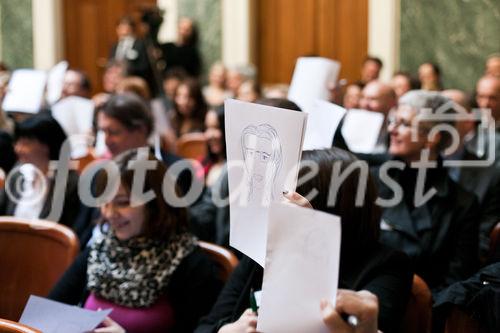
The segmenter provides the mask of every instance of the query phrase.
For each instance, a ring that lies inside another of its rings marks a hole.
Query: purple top
[[[173,309],[166,297],[162,297],[154,304],[150,307],[146,308],[131,308],[115,304],[91,293],[87,299],[84,306],[85,309],[95,310],[112,308],[113,310],[110,315],[110,317],[124,328],[127,333],[154,333],[159,332],[163,333],[168,332],[173,327],[174,321]]]

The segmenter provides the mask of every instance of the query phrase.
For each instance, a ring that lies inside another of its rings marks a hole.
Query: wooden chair
[[[446,321],[445,333],[479,333],[480,331],[479,327],[477,322],[473,319],[466,313],[456,306],[454,306],[451,311]]]
[[[498,222],[492,230],[490,234],[490,246],[488,256],[489,259],[498,258],[500,258],[500,222]]]
[[[430,290],[427,285],[419,276],[414,274],[410,297],[403,321],[401,332],[412,333],[426,333],[431,331],[432,300],[432,296]]]
[[[221,246],[211,243],[207,242],[199,241],[199,245],[202,250],[219,266],[219,276],[222,281],[226,282],[233,271],[239,262],[236,256],[232,252],[225,248]]]
[[[52,222],[40,220],[28,220],[10,217],[0,217],[0,267],[2,272],[0,276],[0,317],[16,321],[18,320],[30,295],[47,296],[51,289],[75,258],[79,249],[78,239],[72,230],[65,226]]]
[[[177,140],[176,147],[176,152],[178,156],[188,159],[192,159],[196,160],[202,158],[207,155],[208,150],[205,137],[203,133],[188,133],[183,135]]]
[[[3,189],[5,184],[5,180],[6,176],[4,171],[1,167],[0,169],[0,189]]]
[[[28,326],[12,321],[4,319],[0,319],[0,333],[42,333],[42,332],[38,330]]]

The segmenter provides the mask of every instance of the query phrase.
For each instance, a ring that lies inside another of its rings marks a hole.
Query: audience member
[[[61,99],[65,98],[69,96],[77,96],[85,98],[90,98],[91,88],[90,81],[88,77],[84,72],[78,70],[70,69],[66,71],[64,78],[62,91],[61,95]]]
[[[378,57],[368,56],[364,61],[361,68],[361,80],[357,84],[363,87],[370,82],[378,79],[383,65],[382,61]]]
[[[225,89],[226,75],[226,70],[224,66],[221,62],[216,62],[211,66],[208,79],[209,80],[209,84],[203,88],[203,94],[208,105],[213,108],[219,106],[223,104],[225,99],[231,97],[231,93]]]
[[[330,150],[307,151],[303,152],[302,161],[314,161],[319,167],[319,174],[298,187],[296,193],[288,193],[284,196],[291,201],[322,211],[340,216],[342,225],[339,288],[373,293],[378,299],[380,310],[378,317],[378,328],[386,333],[397,332],[408,300],[412,278],[412,274],[407,256],[378,244],[380,211],[375,204],[376,190],[370,178],[363,206],[355,205],[356,190],[360,175],[359,169],[349,174],[339,187],[337,200],[333,205],[328,203],[331,176],[334,164],[339,162],[343,171],[356,162],[356,158],[344,151],[334,148]],[[257,315],[249,310],[249,297],[251,290],[260,290],[262,286],[263,268],[245,255],[224,288],[210,314],[202,320],[195,332],[226,332],[243,331],[255,331]],[[318,193],[309,204],[305,198],[314,188]],[[358,318],[373,323],[373,319],[370,315]],[[308,167],[302,167],[298,175],[306,174]],[[347,291],[340,290],[338,294],[346,296]],[[322,303],[323,310],[329,305]],[[325,318],[330,317],[324,312]],[[363,321],[362,326],[368,324]]]
[[[420,89],[420,83],[409,74],[405,72],[400,71],[395,73],[392,79],[391,85],[396,95],[397,99],[398,99],[408,91],[413,90]]]
[[[360,107],[360,103],[362,96],[362,89],[360,85],[356,84],[351,84],[347,86],[346,91],[343,98],[343,104],[344,108],[349,109],[357,109]]]
[[[260,86],[257,81],[253,80],[247,80],[242,83],[238,89],[238,92],[236,98],[242,101],[249,102],[253,103],[261,97],[261,90]]]
[[[485,71],[485,75],[490,75],[495,77],[500,78],[500,54],[494,54],[490,56],[489,56],[486,62]]]
[[[175,144],[177,139],[184,134],[195,132],[204,132],[204,126],[205,116],[208,109],[200,87],[198,81],[194,79],[185,79],[178,87],[175,94],[173,112],[169,112],[169,123],[171,128],[165,135],[166,150],[175,151]]]
[[[59,160],[60,151],[67,137],[64,131],[55,119],[44,112],[31,117],[18,124],[15,131],[15,141],[14,148],[19,164],[17,171],[4,186],[11,190],[1,195],[2,201],[0,205],[0,215],[9,215],[24,218],[54,219],[54,221],[72,227],[80,204],[78,197],[78,175],[74,170],[69,171],[64,193],[56,193],[55,182],[58,170],[50,167],[50,162]],[[59,217],[50,215],[56,204],[63,204],[62,212]]]
[[[147,83],[143,78],[136,76],[130,76],[126,77],[119,82],[116,88],[116,93],[118,94],[131,93],[135,94],[140,97],[145,101],[149,101],[151,97],[151,93]]]
[[[418,72],[419,79],[421,83],[421,89],[431,91],[438,91],[443,89],[441,79],[441,71],[438,65],[431,62],[427,62],[420,65]]]
[[[388,85],[379,81],[372,81],[365,86],[362,91],[362,97],[360,103],[360,108],[370,111],[382,113],[385,119],[383,124],[386,124],[391,112],[396,105],[397,102],[394,90]],[[389,136],[385,126],[383,126],[380,132],[375,149],[374,149],[373,153],[384,153],[387,149],[389,142]]]
[[[102,82],[104,91],[96,94],[92,96],[92,100],[95,104],[96,108],[102,105],[109,99],[111,95],[116,93],[116,88],[118,85],[127,75],[126,66],[123,62],[111,60],[108,63],[102,78]]]
[[[154,81],[154,79],[148,57],[146,46],[143,40],[139,39],[136,35],[136,22],[129,16],[123,16],[118,22],[116,28],[116,33],[119,41],[112,47],[109,58],[112,60],[123,62],[126,66],[126,71],[128,75],[135,76],[139,76],[143,78],[151,85]]]
[[[203,159],[202,164],[205,176],[205,182],[208,187],[211,187],[219,178],[222,172],[226,162],[225,124],[224,119],[224,107],[221,106],[213,110],[208,111],[205,118],[205,132],[204,132],[208,148],[208,155]]]
[[[198,49],[198,31],[194,21],[192,19],[185,17],[179,18],[177,42],[173,43],[167,43],[162,45],[163,52],[166,63],[166,70],[169,70],[173,68],[181,68],[187,72],[191,76],[196,77],[200,76],[202,64],[200,55]]]
[[[97,237],[91,247],[85,249],[56,285],[48,297],[52,299],[74,305],[83,304],[84,308],[94,310],[102,308],[113,309],[109,319],[102,324],[116,328],[120,327],[129,332],[192,332],[199,318],[210,310],[222,284],[215,276],[215,266],[203,253],[198,245],[198,240],[187,230],[187,216],[185,208],[177,208],[169,205],[164,199],[162,187],[166,174],[166,168],[151,155],[144,157],[149,162],[156,162],[156,168],[147,169],[142,190],[154,193],[155,198],[143,204],[133,204],[132,190],[135,179],[133,169],[129,167],[130,163],[138,163],[141,152],[133,149],[114,158],[119,170],[119,189],[110,202],[104,203],[101,207],[101,235]],[[108,182],[104,172],[97,177],[97,192],[102,194]]]
[[[479,221],[479,249],[481,258],[486,258],[489,249],[490,241],[490,234],[493,227],[500,219],[500,169],[494,164],[487,166],[465,166],[448,167],[448,173],[450,177],[468,191],[476,195],[481,208],[479,212],[480,216]],[[441,94],[451,99],[455,104],[457,118],[455,122],[455,127],[458,133],[460,142],[456,150],[443,156],[444,160],[463,161],[463,163],[478,162],[482,160],[476,153],[477,135],[477,124],[481,120],[465,117],[474,115],[470,111],[470,98],[463,92],[459,90],[445,90]]]
[[[434,293],[455,282],[465,278],[474,272],[477,267],[478,223],[478,203],[474,195],[467,192],[450,179],[439,155],[450,143],[451,137],[444,131],[431,133],[433,127],[449,123],[443,120],[430,120],[423,118],[429,109],[447,113],[451,111],[450,100],[437,93],[418,90],[409,92],[401,97],[397,111],[390,119],[388,129],[391,136],[389,151],[397,164],[386,172],[392,183],[380,178],[379,185],[380,197],[385,201],[392,199],[397,201],[385,204],[381,224],[381,242],[394,248],[405,251],[414,262],[416,274],[421,276]],[[431,166],[417,166],[413,163],[431,163]],[[418,120],[418,128],[413,126]],[[423,157],[427,153],[427,158]]]

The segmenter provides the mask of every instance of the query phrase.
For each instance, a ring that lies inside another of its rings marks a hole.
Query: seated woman
[[[64,192],[57,192],[56,181],[57,169],[49,167],[51,161],[58,161],[61,148],[66,140],[66,134],[57,121],[47,113],[40,113],[25,120],[17,125],[15,132],[15,138],[14,150],[18,160],[17,168],[11,170],[14,172],[0,193],[0,215],[10,215],[22,218],[33,218],[48,219],[71,227],[77,214],[80,203],[78,196],[78,175],[74,170],[69,170]],[[62,204],[62,211],[58,214],[57,204]],[[17,186],[22,182],[22,187]]]
[[[209,84],[203,88],[203,94],[207,103],[211,108],[215,108],[222,105],[224,102],[224,100],[231,97],[231,93],[225,88],[226,69],[222,62],[215,62],[210,68],[209,76],[208,78]]]
[[[226,161],[225,125],[224,120],[224,107],[219,107],[214,110],[210,110],[205,117],[205,137],[207,142],[208,152],[207,156],[202,160],[202,164],[204,171],[206,185],[210,187],[217,181],[221,174],[225,165]]]
[[[387,333],[397,331],[408,300],[412,279],[412,272],[409,267],[409,262],[404,254],[387,248],[378,243],[380,213],[375,203],[376,191],[371,179],[368,179],[367,188],[364,204],[360,207],[355,205],[357,187],[360,176],[360,170],[356,169],[340,184],[336,201],[332,205],[328,203],[331,177],[335,162],[339,164],[342,172],[358,160],[352,155],[342,150],[334,148],[330,150],[305,151],[301,160],[314,163],[320,169],[316,176],[297,188],[298,193],[286,194],[291,201],[306,205],[309,203],[300,195],[307,196],[315,189],[318,194],[310,200],[310,205],[315,209],[341,216],[342,230],[339,278],[340,293],[346,293],[345,289],[357,291],[363,290],[374,294],[378,299],[380,310],[378,318],[378,328]],[[210,314],[202,320],[200,325],[195,332],[235,332],[254,331],[256,326],[256,315],[247,310],[250,306],[249,299],[250,290],[261,290],[263,275],[263,268],[245,255],[223,290]],[[322,307],[326,323],[330,327],[328,318],[332,311],[331,304],[321,304],[318,299],[318,313]],[[300,178],[311,170],[303,166],[298,174]],[[363,328],[371,324],[362,323]],[[376,328],[365,332],[376,332]],[[334,312],[341,309],[335,307]]]
[[[222,285],[215,275],[215,267],[201,251],[194,236],[187,231],[187,217],[185,209],[172,207],[163,199],[162,184],[167,171],[163,164],[150,155],[146,162],[156,162],[156,168],[147,170],[141,193],[153,192],[154,198],[146,203],[132,206],[132,186],[135,179],[133,170],[127,166],[139,159],[138,150],[130,150],[118,156],[115,160],[119,169],[119,189],[111,201],[101,206],[101,227],[102,233],[89,248],[85,249],[52,290],[49,298],[70,304],[82,304],[86,309],[112,308],[111,319],[105,321],[103,325],[117,327],[115,321],[128,332],[189,332],[193,330],[199,318],[209,311]],[[104,174],[99,174],[96,183],[97,192],[101,194],[106,187],[107,179]]]
[[[467,278],[475,271],[478,258],[478,208],[477,199],[450,179],[446,169],[442,167],[440,152],[450,144],[448,132],[431,133],[433,126],[442,126],[444,121],[423,121],[425,110],[444,111],[451,107],[450,100],[437,93],[419,90],[409,92],[400,98],[398,108],[393,118],[389,120],[390,145],[389,152],[393,158],[392,162],[400,165],[390,169],[388,175],[393,184],[390,188],[387,181],[381,181],[379,185],[380,197],[387,200],[395,196],[394,186],[399,186],[402,190],[402,199],[384,209],[381,224],[381,242],[396,249],[404,251],[414,262],[416,274],[421,276],[434,293],[454,282]],[[436,165],[428,168],[424,176],[412,163],[422,161],[422,152],[428,152],[428,159]],[[435,192],[430,198],[423,200],[424,193],[429,193],[433,188]],[[419,119],[418,128],[413,126]]]
[[[184,134],[204,131],[204,126],[205,116],[207,112],[207,105],[205,101],[198,82],[193,79],[186,79],[177,87],[174,99],[174,105],[173,112],[169,112],[168,117],[170,128],[164,135],[165,144],[168,151],[175,152],[175,145],[178,138]]]

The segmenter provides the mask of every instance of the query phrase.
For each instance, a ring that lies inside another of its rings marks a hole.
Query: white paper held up
[[[47,79],[47,72],[40,70],[24,69],[20,69],[14,71],[8,85],[7,92],[2,105],[3,110],[10,112],[38,113],[42,105],[45,86]]]
[[[99,311],[86,310],[76,306],[72,306],[32,295],[29,299],[24,310],[19,322],[37,329],[45,333],[82,333],[92,331],[111,313],[111,309]]]
[[[341,231],[340,217],[289,203],[272,203],[269,212],[269,222],[266,263],[264,272],[261,305],[259,309],[259,314],[257,331],[279,333],[328,332],[321,318],[320,305],[321,298],[329,299],[335,304],[338,283]]]
[[[345,116],[341,131],[347,145],[351,151],[359,153],[370,153],[374,151],[384,122],[384,116],[382,113],[358,109],[350,109]]]
[[[65,75],[69,65],[67,61],[61,61],[49,70],[48,74],[47,87],[47,102],[51,105],[57,102],[61,98],[61,94],[63,89]]]
[[[327,58],[315,57],[300,57],[297,60],[288,94],[288,99],[300,106],[304,112],[311,108],[314,101],[318,99],[325,100],[329,99],[330,93],[328,88],[336,84],[341,66],[339,62]]]
[[[268,207],[270,202],[282,200],[282,190],[295,190],[296,181],[307,117],[305,113],[228,99],[225,103],[225,119],[230,207],[230,245],[242,252],[263,266],[264,265],[267,234]]]
[[[305,135],[303,149],[306,150],[331,148],[332,146],[334,135],[340,123],[346,112],[346,109],[338,105],[321,100],[316,100],[311,109],[306,111],[309,114],[307,123],[307,127]]]

